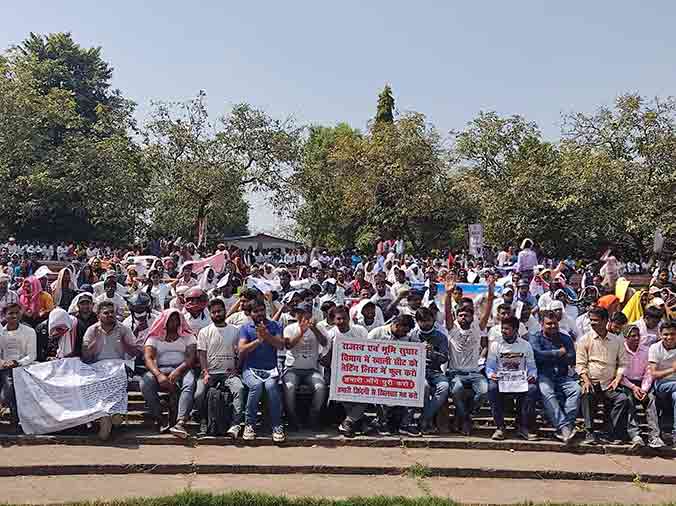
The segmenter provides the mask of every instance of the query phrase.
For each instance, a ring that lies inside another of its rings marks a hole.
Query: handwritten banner
[[[368,340],[367,341],[337,337],[333,344],[330,396],[330,400],[396,406],[422,407],[424,402],[426,349],[424,344],[392,341]]]

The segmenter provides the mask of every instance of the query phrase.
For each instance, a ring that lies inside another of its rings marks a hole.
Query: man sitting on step
[[[559,330],[559,319],[553,310],[546,310],[541,313],[542,323],[542,331],[532,337],[530,341],[534,352],[538,373],[538,384],[543,401],[545,414],[549,421],[556,430],[556,436],[567,444],[573,439],[575,432],[575,421],[577,414],[581,389],[575,374],[570,374],[570,368],[575,365],[575,346],[571,337]]]

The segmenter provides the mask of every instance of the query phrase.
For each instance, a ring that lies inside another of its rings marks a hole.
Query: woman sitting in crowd
[[[181,312],[176,309],[169,309],[164,311],[151,327],[144,347],[145,365],[148,371],[143,377],[141,387],[142,392],[156,426],[161,432],[168,431],[180,438],[188,438],[185,425],[189,418],[193,403],[195,380],[192,368],[195,363],[197,341]],[[160,390],[178,398],[178,405],[175,424],[169,427],[164,423],[159,395]]]

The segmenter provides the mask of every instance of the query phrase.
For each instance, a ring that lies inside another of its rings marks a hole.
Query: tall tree
[[[131,136],[134,126],[132,115],[134,105],[110,87],[111,69],[101,58],[99,49],[85,49],[76,44],[69,34],[58,33],[45,36],[31,35],[25,42],[11,49],[0,58],[0,175],[6,180],[0,189],[0,206],[4,230],[24,238],[83,239],[112,237],[121,240],[133,238],[139,215],[144,207],[143,194],[128,199],[121,196],[132,195],[147,183],[147,174],[140,163],[140,153]]]
[[[384,124],[392,124],[394,121],[394,115],[395,101],[393,96],[391,87],[387,84],[379,95],[378,99],[377,110],[375,118],[375,122],[377,125]]]
[[[201,92],[195,99],[182,103],[155,103],[151,119],[145,130],[144,151],[146,163],[153,169],[151,221],[153,227],[161,232],[198,237],[200,229],[207,223],[209,232],[228,234],[246,232],[248,218],[248,207],[243,197],[247,190],[278,190],[284,187],[289,167],[296,163],[300,152],[302,130],[290,120],[276,120],[246,104],[238,104],[215,125],[210,122],[205,103],[206,95]]]

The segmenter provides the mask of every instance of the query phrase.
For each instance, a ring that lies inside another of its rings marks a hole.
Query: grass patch
[[[417,462],[406,469],[406,475],[411,478],[417,478],[422,479],[431,477],[432,473],[428,466]]]
[[[341,500],[318,498],[292,498],[242,492],[235,492],[219,495],[187,491],[173,496],[158,498],[143,498],[104,502],[69,503],[69,506],[456,506],[455,502],[447,499],[430,497],[424,498],[380,497],[353,498]]]

